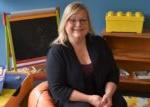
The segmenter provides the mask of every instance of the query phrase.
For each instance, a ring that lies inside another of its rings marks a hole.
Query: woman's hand
[[[95,107],[101,107],[101,103],[102,97],[98,95],[91,95],[89,98],[89,102],[87,103],[89,103]]]
[[[102,98],[101,103],[102,107],[112,107],[112,97],[106,94],[104,94],[104,96]]]

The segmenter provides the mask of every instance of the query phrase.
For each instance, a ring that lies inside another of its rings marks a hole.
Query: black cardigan
[[[66,42],[65,45],[58,44],[54,45],[52,45],[48,53],[47,64],[47,69],[49,88],[51,93],[56,102],[57,101],[63,103],[67,101],[68,101],[70,95],[73,90],[74,89],[75,89],[81,92],[86,92],[85,86],[85,82],[83,80],[83,73],[81,69],[80,63],[75,54],[74,50],[72,46],[69,42]],[[104,92],[105,86],[108,81],[109,81],[113,82],[117,84],[119,80],[119,72],[111,52],[106,43],[100,36],[93,36],[89,34],[86,37],[86,43],[91,60],[93,65],[94,71],[94,77],[96,82],[97,92],[92,94],[99,94],[103,92]]]

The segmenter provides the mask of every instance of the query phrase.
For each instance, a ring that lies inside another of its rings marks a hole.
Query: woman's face
[[[79,11],[71,16],[68,20],[65,26],[65,29],[67,33],[68,37],[79,38],[85,37],[86,35],[89,31],[89,25],[87,13],[83,10],[82,10],[80,11]]]

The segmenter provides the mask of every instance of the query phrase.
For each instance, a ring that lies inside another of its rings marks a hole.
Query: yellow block
[[[136,13],[130,12],[122,12],[120,11],[116,12],[110,11],[108,12],[107,12],[105,17],[106,23],[106,32],[134,32],[141,33],[143,28],[144,17],[142,13],[140,12],[134,12]]]
[[[3,89],[3,90],[0,96],[0,107],[4,107],[7,103],[14,93],[15,93],[16,89]]]

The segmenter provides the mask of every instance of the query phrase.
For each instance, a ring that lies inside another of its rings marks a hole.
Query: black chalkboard
[[[45,17],[41,18],[31,19],[15,21],[11,21],[10,23],[12,35],[13,40],[14,48],[16,59],[16,61],[24,60],[34,58],[45,56],[46,56],[47,53],[49,48],[50,43],[56,38],[58,34],[57,27],[57,20],[56,16],[52,16],[48,17]]]

